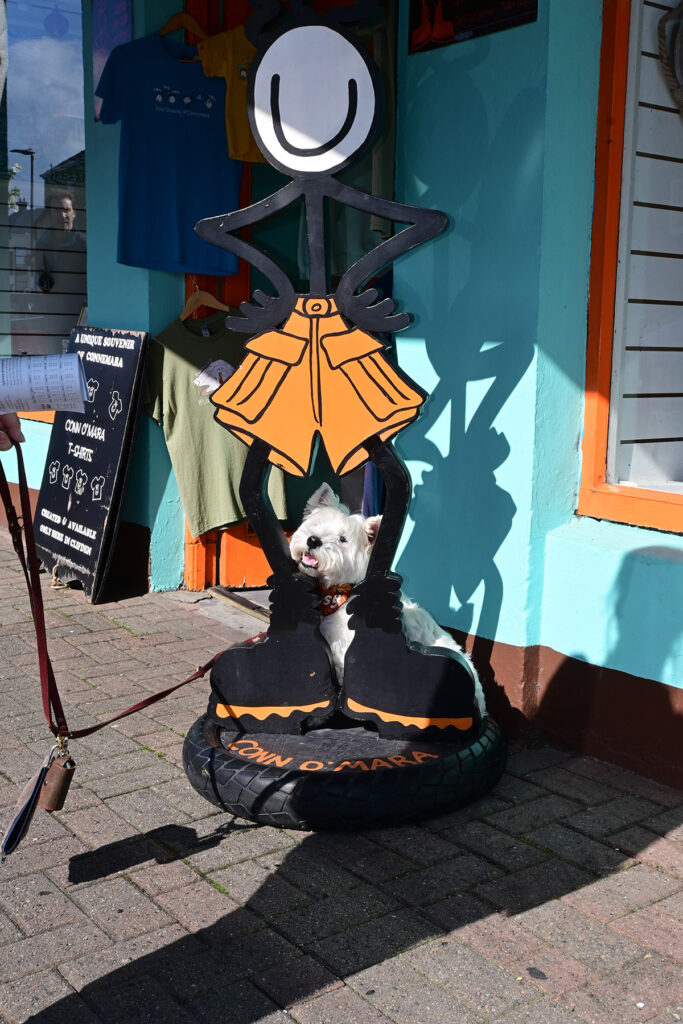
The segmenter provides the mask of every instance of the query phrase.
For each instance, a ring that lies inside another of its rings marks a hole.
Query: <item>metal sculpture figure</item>
[[[267,27],[281,13],[279,0],[252,0],[254,11],[246,30],[257,51],[249,82],[249,116],[256,142],[270,163],[293,179],[279,191],[247,208],[200,221],[194,228],[203,239],[239,255],[268,277],[278,292],[274,297],[258,289],[226,323],[235,330],[258,332],[246,344],[247,355],[237,372],[212,395],[217,421],[250,446],[239,494],[272,568],[271,622],[265,640],[228,649],[213,669],[209,718],[216,724],[244,731],[295,733],[319,726],[339,710],[349,717],[375,725],[382,737],[428,736],[439,741],[469,742],[479,725],[472,681],[463,666],[442,650],[407,644],[401,628],[400,577],[390,571],[411,497],[410,479],[389,440],[417,417],[426,394],[384,358],[382,342],[371,332],[388,333],[407,327],[411,317],[365,283],[399,256],[440,233],[448,222],[443,213],[376,198],[343,184],[333,176],[371,146],[380,127],[381,81],[372,59],[341,25],[378,16],[376,0],[335,7],[322,19],[305,0],[291,0],[291,15],[271,33]],[[268,500],[265,486],[270,463],[300,477],[308,474],[318,438],[325,447],[336,473],[344,473],[372,459],[386,483],[386,507],[365,580],[356,588],[348,606],[355,635],[346,659],[343,688],[339,691],[319,629],[321,610],[313,581],[295,571],[285,536]],[[407,226],[353,264],[330,293],[326,264],[325,202],[338,202]],[[255,245],[239,236],[240,230],[274,216],[301,198],[305,202],[310,291],[299,295],[282,267]]]

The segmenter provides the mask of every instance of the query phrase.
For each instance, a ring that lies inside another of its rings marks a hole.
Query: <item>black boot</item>
[[[401,578],[394,573],[372,574],[357,585],[348,604],[350,616],[349,626],[355,633],[345,658],[341,708],[346,715],[354,719],[374,723],[382,738],[415,739],[468,745],[479,731],[480,715],[475,699],[474,679],[466,664],[456,653],[440,647],[427,647],[407,641],[402,628],[400,590]]]
[[[238,644],[223,653],[211,671],[211,694],[207,714],[217,725],[240,732],[252,732],[296,734],[321,723],[333,714],[337,705],[337,694],[327,645],[319,631],[321,615],[315,581],[297,573],[289,572],[270,577],[268,584],[271,588],[271,620],[266,636],[260,640]]]

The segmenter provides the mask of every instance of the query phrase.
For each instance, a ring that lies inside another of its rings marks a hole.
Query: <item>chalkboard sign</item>
[[[91,603],[99,601],[114,545],[140,401],[143,364],[147,335],[143,332],[83,327],[72,330],[67,351],[81,354],[88,387],[88,397],[83,414],[59,412],[55,415],[34,521],[34,530],[38,554],[45,567],[65,582],[80,581]]]
[[[410,0],[409,29],[409,53],[432,49],[535,21],[538,14],[538,0]]]

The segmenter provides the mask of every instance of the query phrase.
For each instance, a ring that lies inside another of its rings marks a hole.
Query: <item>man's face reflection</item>
[[[55,226],[67,232],[73,229],[76,214],[71,199],[65,197],[60,200],[58,205],[52,207],[52,214]]]

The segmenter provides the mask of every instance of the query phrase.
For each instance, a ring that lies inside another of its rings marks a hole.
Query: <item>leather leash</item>
[[[69,729],[63,709],[47,647],[44,610],[28,489],[22,453],[18,442],[13,442],[17,458],[21,517],[16,514],[3,468],[0,462],[0,492],[5,508],[10,534],[26,580],[35,628],[38,651],[43,707],[48,726],[56,738],[61,752],[65,749],[68,739],[75,739],[87,736],[110,724],[152,705],[184,686],[204,676],[220,656],[220,652],[186,679],[144,699],[110,718],[92,726],[76,730]]]

